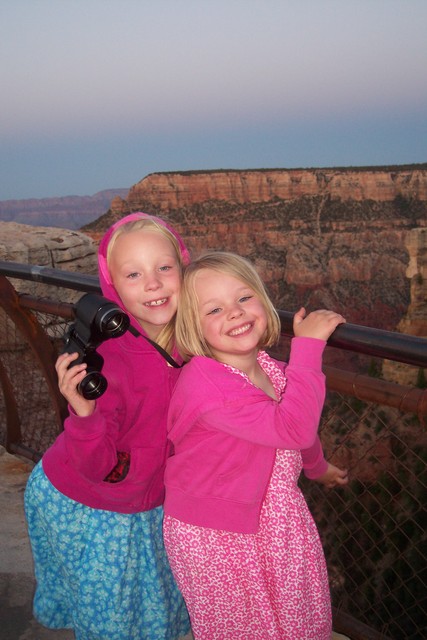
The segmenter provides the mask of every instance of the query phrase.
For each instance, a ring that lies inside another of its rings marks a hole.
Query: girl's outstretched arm
[[[332,311],[323,309],[312,312],[307,315],[304,307],[301,307],[299,311],[295,314],[293,322],[293,329],[296,337],[305,337],[321,339],[326,341],[334,331],[338,325],[346,322],[345,318],[341,315]]]

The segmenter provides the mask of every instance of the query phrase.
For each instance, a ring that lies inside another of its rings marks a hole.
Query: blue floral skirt
[[[40,461],[30,475],[25,492],[25,509],[34,562],[36,589],[34,600],[34,615],[41,624],[49,628],[73,628],[77,640],[175,640],[189,631],[190,625],[186,607],[172,575],[163,544],[162,529],[163,511],[161,507],[146,512],[123,514],[90,508],[68,498],[55,489],[46,476]]]

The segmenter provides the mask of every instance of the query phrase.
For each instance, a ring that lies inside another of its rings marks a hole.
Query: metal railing
[[[427,637],[427,540],[426,536],[427,438],[425,423],[427,412],[427,392],[421,374],[418,386],[401,385],[355,371],[325,365],[327,395],[320,431],[325,453],[332,463],[349,468],[350,482],[346,487],[331,490],[302,478],[301,483],[320,532],[328,565],[334,615],[334,629],[356,640],[420,640]],[[0,441],[10,451],[37,461],[60,432],[67,408],[57,386],[54,363],[62,345],[62,338],[73,317],[73,303],[86,291],[100,291],[96,277],[37,266],[0,262],[0,381],[2,387]],[[422,374],[427,366],[427,339],[347,324],[337,328],[327,344],[335,350],[405,363]],[[292,314],[280,310],[284,349],[292,334]]]

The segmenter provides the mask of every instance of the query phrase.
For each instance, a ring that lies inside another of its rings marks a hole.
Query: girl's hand
[[[85,417],[91,415],[95,408],[95,400],[87,400],[78,392],[77,388],[78,384],[82,381],[86,374],[87,365],[85,363],[79,364],[69,367],[72,362],[79,357],[77,352],[71,354],[65,353],[60,355],[57,360],[55,366],[58,377],[58,384],[60,392],[66,399],[73,409],[76,414],[81,417]]]
[[[338,325],[346,322],[345,318],[339,314],[332,311],[323,309],[312,312],[306,316],[306,311],[304,307],[300,307],[302,308],[295,314],[293,322],[293,328],[295,336],[300,337],[308,337],[320,339],[326,341],[334,331]]]
[[[328,463],[328,467],[325,473],[321,476],[315,479],[317,483],[318,482],[329,488],[346,485],[348,482],[348,473],[347,469],[341,469],[330,463]]]

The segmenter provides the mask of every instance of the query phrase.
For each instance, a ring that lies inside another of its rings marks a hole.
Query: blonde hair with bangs
[[[180,247],[177,239],[169,229],[155,220],[142,218],[130,221],[118,227],[113,233],[108,244],[106,254],[106,259],[109,270],[110,268],[111,255],[118,237],[122,235],[147,229],[157,231],[170,241],[175,251],[181,274],[183,270],[183,262]],[[176,315],[173,317],[162,330],[156,340],[156,343],[166,350],[171,353],[174,347],[175,343],[174,339]]]
[[[181,289],[175,326],[175,337],[177,347],[182,357],[187,360],[196,355],[213,357],[210,349],[202,333],[196,289],[197,274],[204,270],[211,270],[234,277],[252,289],[259,298],[266,312],[267,320],[267,327],[258,347],[267,348],[276,344],[280,336],[280,319],[267,293],[265,286],[255,268],[248,260],[234,253],[222,251],[205,253],[184,268],[183,282]]]

